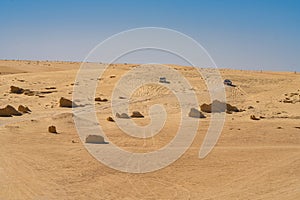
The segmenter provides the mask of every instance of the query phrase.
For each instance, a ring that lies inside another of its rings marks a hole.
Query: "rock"
[[[30,113],[31,111],[29,108],[22,105],[19,105],[18,110],[19,112],[24,113]]]
[[[299,95],[299,93],[290,93],[290,97],[293,97]]]
[[[205,104],[205,103],[200,106],[201,111],[208,113],[211,113],[211,105]]]
[[[209,113],[216,112],[225,112],[226,110],[226,104],[217,100],[215,100],[210,104],[204,104],[200,106],[201,110],[201,111]]]
[[[254,109],[254,107],[253,106],[249,106],[248,109]]]
[[[288,103],[294,104],[300,102],[300,96],[298,92],[291,92],[293,93],[286,94],[284,95],[289,97],[286,97],[279,102]]]
[[[166,77],[160,77],[159,80],[160,83],[169,83],[171,82],[167,81]]]
[[[252,115],[251,114],[250,119],[255,120],[260,120],[260,119],[255,117],[255,115]]]
[[[238,108],[227,103],[226,105],[227,107],[226,106],[227,110],[227,111],[236,112],[240,112],[240,110]]]
[[[286,99],[282,101],[284,102],[282,103],[293,103],[293,100],[288,99]]]
[[[112,117],[108,117],[107,120],[107,121],[114,122],[114,119]]]
[[[118,118],[129,119],[130,117],[125,113],[121,113],[123,114],[116,113],[116,117]]]
[[[21,113],[14,108],[13,106],[9,105],[8,105],[4,108],[0,109],[0,117],[7,117],[16,116],[20,116],[23,114]]]
[[[206,118],[200,111],[194,108],[191,108],[191,109],[188,115],[189,117],[198,118]]]
[[[138,111],[133,111],[132,115],[130,116],[133,118],[144,118],[144,116]]]
[[[56,127],[52,125],[53,126],[49,126],[48,128],[48,132],[57,134]]]
[[[85,139],[85,143],[88,143],[101,144],[105,143],[104,138],[103,136],[97,135],[88,135]]]
[[[52,90],[57,88],[55,87],[47,87],[44,89],[48,90]]]
[[[22,94],[24,91],[25,90],[19,87],[13,86],[10,87],[11,93],[20,94]]]
[[[111,75],[110,78],[115,78],[116,76],[115,75]]]
[[[54,92],[58,92],[56,91],[41,91],[36,93],[43,94],[50,94]]]
[[[294,100],[293,103],[299,103],[300,102],[300,98],[299,100]]]
[[[97,97],[96,96],[95,101],[103,102],[107,102],[108,100],[104,98],[104,99],[99,98],[101,97]]]
[[[225,112],[227,110],[229,113],[234,112],[238,112],[242,111],[238,109],[238,108],[227,103],[221,102],[217,100],[215,100],[210,104],[203,104],[200,106],[201,110],[202,111],[208,113],[215,112],[213,113],[220,112]]]
[[[32,91],[28,89],[27,89],[25,90],[24,91],[24,95],[31,96],[33,96],[37,94],[37,92]]]
[[[62,107],[66,107],[70,108],[78,106],[76,104],[70,100],[63,97],[61,97],[59,102],[59,106]]]
[[[226,110],[226,106],[227,104],[223,102],[217,101],[219,100],[214,100],[211,105],[212,112],[214,113],[219,112],[217,113],[221,112],[225,112]],[[230,109],[229,111],[231,111]]]

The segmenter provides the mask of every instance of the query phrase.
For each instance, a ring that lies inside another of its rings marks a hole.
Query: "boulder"
[[[24,113],[30,113],[31,111],[28,107],[21,105],[19,105],[18,110],[19,112]]]
[[[130,117],[125,113],[121,113],[123,114],[116,113],[116,117],[118,118],[129,119]]]
[[[10,86],[10,89],[11,93],[20,94],[22,94],[24,91],[25,90],[19,87],[14,86]]]
[[[144,116],[138,111],[133,111],[132,115],[130,116],[133,118],[144,118]]]
[[[191,108],[191,109],[188,115],[189,117],[198,118],[206,118],[200,111],[194,108]]]
[[[104,138],[103,136],[97,135],[88,135],[85,139],[85,143],[88,143],[101,144],[105,143]]]
[[[57,134],[56,127],[52,125],[53,126],[49,126],[48,128],[48,132]]]
[[[21,113],[14,108],[13,106],[9,105],[8,105],[4,108],[0,109],[0,117],[7,117],[16,116],[20,116],[23,114]]]
[[[78,106],[76,104],[70,100],[63,97],[61,97],[59,102],[59,106],[62,107],[66,107],[70,108]]]

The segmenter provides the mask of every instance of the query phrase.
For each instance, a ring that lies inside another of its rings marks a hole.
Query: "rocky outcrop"
[[[227,103],[218,101],[219,100],[215,100],[210,104],[203,104],[200,106],[201,110],[202,111],[208,113],[226,112],[227,110],[227,113],[235,112],[239,112],[242,110],[239,110],[236,106],[232,106],[232,105]]]
[[[144,118],[144,116],[138,111],[133,111],[132,116],[131,114],[131,118]]]
[[[23,114],[21,113],[14,108],[13,106],[9,105],[8,105],[4,108],[0,109],[0,117],[7,117],[16,116],[20,116]]]
[[[18,94],[22,94],[24,91],[24,89],[19,87],[14,86],[10,86],[10,92],[13,93]]]
[[[292,104],[299,103],[300,101],[300,96],[299,92],[294,92],[290,93],[286,93],[285,95],[285,98],[281,100],[280,101],[280,102]]]

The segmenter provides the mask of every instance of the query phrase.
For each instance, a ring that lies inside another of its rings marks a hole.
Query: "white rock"
[[[125,113],[121,113],[123,114],[116,113],[116,117],[119,118],[129,119],[130,117]]]
[[[205,116],[198,110],[194,108],[191,108],[190,112],[189,113],[189,117],[198,118],[205,118]]]
[[[85,140],[85,143],[93,143],[100,144],[105,143],[104,138],[103,136],[97,135],[88,135]]]

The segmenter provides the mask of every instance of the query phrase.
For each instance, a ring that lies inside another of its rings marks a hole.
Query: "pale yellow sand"
[[[278,102],[294,91],[300,93],[300,74],[285,72],[262,72],[229,70],[225,69],[221,70],[222,77],[230,79],[239,87],[226,89],[228,102],[247,111],[227,115],[223,132],[214,150],[204,159],[198,159],[198,153],[210,121],[210,114],[206,114],[207,119],[201,119],[197,135],[191,147],[181,158],[171,165],[161,170],[145,174],[135,174],[123,173],[109,168],[94,159],[86,150],[80,141],[73,122],[71,109],[58,107],[59,97],[72,98],[73,83],[80,64],[65,62],[7,61],[0,61],[0,104],[2,108],[8,104],[17,107],[21,104],[29,107],[33,113],[9,118],[0,118],[0,199],[140,199],[295,199],[300,199],[300,129],[294,127],[300,127],[300,102],[294,104]],[[151,140],[135,139],[124,134],[114,123],[106,121],[107,116],[111,116],[110,102],[112,88],[123,74],[130,69],[133,65],[114,65],[105,72],[104,79],[100,81],[96,96],[109,99],[109,102],[95,103],[99,122],[110,140],[124,149],[136,152],[148,152],[166,145],[174,136],[177,130],[179,121],[179,112],[176,99],[166,88],[149,85],[137,90],[132,99],[131,110],[138,110],[145,114],[145,119],[133,119],[139,124],[149,124],[148,107],[154,103],[164,103],[168,114],[168,119],[163,130]],[[199,77],[194,69],[187,67],[173,66],[189,80],[197,94],[200,104],[209,102],[209,97],[203,80]],[[36,91],[45,91],[45,87],[56,87],[53,93],[43,94],[44,98],[9,93],[9,87],[12,85]],[[49,125],[56,125],[59,135],[48,133]],[[249,120],[252,115],[267,117],[258,121]],[[251,105],[255,109],[246,109]],[[109,78],[114,74],[116,78]]]

